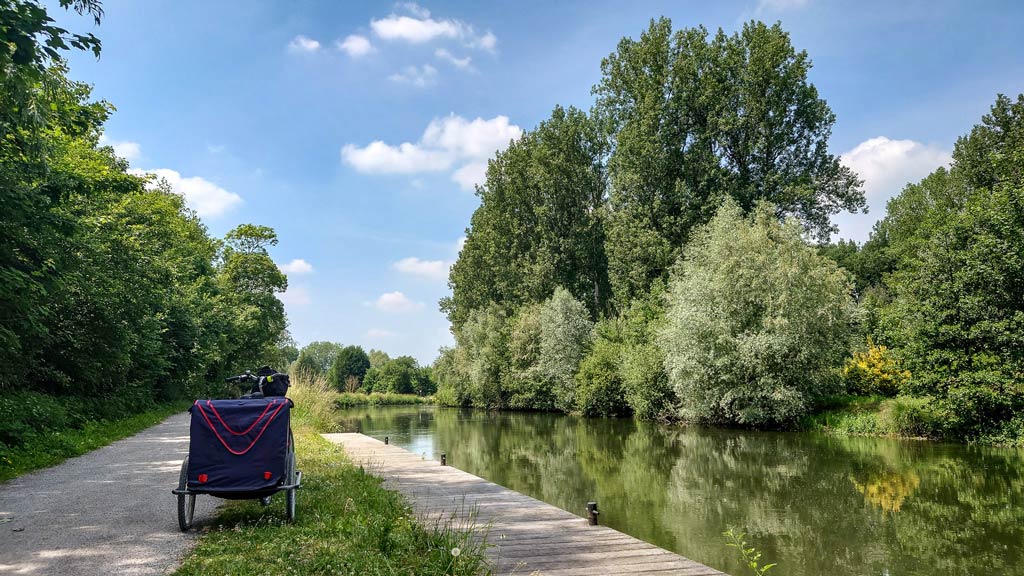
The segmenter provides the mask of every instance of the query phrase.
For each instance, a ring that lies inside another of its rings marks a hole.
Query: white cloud
[[[456,254],[461,253],[461,252],[464,247],[467,239],[464,235],[457,240],[456,245]]]
[[[509,123],[508,117],[500,115],[488,120],[479,118],[469,121],[459,116],[451,115],[445,118],[433,120],[428,126],[421,140],[424,145],[452,151],[463,157],[477,159],[486,158],[507,147],[509,141],[520,137],[523,131],[517,126]]]
[[[207,151],[211,154],[221,154],[226,150],[226,146],[222,144],[207,144]]]
[[[864,189],[869,209],[869,215],[857,215],[843,214],[836,217],[835,222],[840,226],[840,237],[863,241],[868,238],[873,223],[884,215],[887,201],[901,191],[906,184],[918,181],[939,167],[948,165],[952,160],[951,151],[911,140],[894,140],[884,136],[879,136],[865,141],[841,155],[840,161],[857,173],[864,182]]]
[[[396,5],[397,8],[402,9],[420,18],[430,18],[431,13],[428,9],[414,2],[403,2]]]
[[[465,24],[457,20],[435,20],[429,17],[421,18],[392,14],[380,20],[371,20],[371,28],[380,38],[390,41],[404,41],[412,43],[423,43],[439,38],[459,39],[469,32]]]
[[[445,39],[459,41],[467,47],[493,52],[497,42],[497,37],[489,31],[482,35],[478,34],[472,26],[460,20],[454,19],[433,19],[429,11],[414,3],[406,3],[398,6],[410,12],[412,16],[392,14],[384,18],[371,20],[370,27],[379,38],[386,41],[400,41],[416,44]]]
[[[941,148],[924,144],[911,140],[893,140],[883,136],[879,136],[862,142],[851,150],[841,155],[841,162],[855,171],[864,181],[865,193],[869,200],[878,199],[886,200],[900,191],[907,183],[919,180],[939,167],[947,165],[952,161],[951,153]]]
[[[393,332],[383,329],[374,328],[366,331],[366,337],[372,339],[383,339],[391,337],[395,335]]]
[[[483,161],[468,163],[452,173],[452,180],[458,183],[461,189],[467,191],[474,191],[476,185],[484,183],[486,178],[487,162]]]
[[[366,55],[374,51],[374,47],[366,37],[358,35],[349,35],[342,41],[339,40],[336,44],[337,48],[345,52],[352,58],[358,58]]]
[[[101,134],[99,141],[99,146],[110,146],[118,156],[127,160],[131,161],[139,158],[141,154],[141,147],[139,143],[131,141],[121,141],[110,139],[105,134]]]
[[[387,144],[382,141],[375,141],[364,147],[347,144],[341,150],[342,160],[362,173],[385,174],[389,173],[406,174],[444,171],[458,165],[451,177],[464,189],[473,190],[473,184],[482,183],[486,168],[486,160],[497,152],[505,149],[511,140],[519,138],[523,132],[518,126],[511,124],[507,116],[497,116],[488,120],[477,118],[471,121],[459,116],[453,115],[432,120],[417,143],[406,142],[396,146]]]
[[[455,57],[451,52],[443,48],[439,48],[435,50],[435,57],[445,61],[460,69],[469,69],[472,61],[471,57],[467,56],[460,58]]]
[[[434,281],[445,281],[448,277],[448,273],[452,263],[441,260],[424,260],[414,257],[408,257],[393,263],[392,268],[402,273]]]
[[[317,40],[311,39],[303,35],[298,35],[291,40],[288,45],[289,51],[296,53],[310,53],[318,51],[320,48],[320,44]]]
[[[192,209],[201,217],[217,217],[222,215],[241,204],[243,200],[239,195],[228,191],[201,177],[182,177],[180,173],[171,169],[162,168],[150,170],[132,169],[130,173],[139,176],[153,174],[159,179],[166,180],[172,191],[184,197],[188,206]]]
[[[279,264],[279,269],[286,274],[293,275],[303,275],[312,273],[314,270],[312,265],[302,259],[295,259],[285,264]]]
[[[347,143],[342,149],[342,159],[362,173],[400,173],[405,174],[432,171],[439,171],[448,169],[453,161],[447,151],[427,149],[407,142],[395,147],[380,141],[376,141],[362,148]]]
[[[497,37],[491,32],[489,31],[482,36],[476,38],[468,45],[473,48],[478,48],[493,53],[495,50],[497,42]]]
[[[290,307],[300,307],[310,305],[311,299],[308,289],[302,285],[290,285],[284,293],[278,295],[278,297],[283,304]]]
[[[435,84],[438,74],[436,68],[428,64],[424,64],[422,67],[410,66],[404,68],[402,72],[393,74],[389,78],[390,80],[401,83],[407,83],[420,88]]]
[[[368,304],[382,311],[392,313],[405,313],[415,311],[423,308],[424,304],[420,302],[416,302],[408,298],[400,291],[381,294],[378,299]]]

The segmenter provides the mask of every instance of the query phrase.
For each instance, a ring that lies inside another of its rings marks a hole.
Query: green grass
[[[298,383],[288,392],[296,405],[293,419],[299,468],[303,473],[303,487],[298,493],[298,519],[294,525],[285,521],[284,494],[277,495],[269,508],[250,501],[227,502],[176,575],[226,574],[342,574],[361,575],[452,574],[465,575],[486,573],[482,537],[473,526],[419,525],[401,494],[384,489],[379,479],[350,463],[341,448],[318,436],[316,423],[332,423],[330,415],[338,394],[321,383]]]
[[[940,434],[938,417],[933,410],[928,398],[905,397],[887,398],[880,396],[845,396],[835,398],[820,412],[810,415],[803,420],[801,428],[805,430],[814,430],[842,436],[877,436],[911,438],[935,438]]]
[[[338,394],[335,403],[339,408],[344,408],[369,405],[375,406],[382,405],[402,405],[433,404],[433,397],[424,397],[411,394],[380,393],[376,392],[368,394],[356,393],[342,393]]]
[[[166,405],[120,420],[106,420],[85,422],[81,429],[72,429],[40,432],[31,436],[22,444],[15,447],[6,447],[0,443],[0,482],[6,481],[31,471],[44,468],[58,464],[69,458],[84,454],[136,433],[160,422],[169,416],[187,409],[188,403],[183,402]]]

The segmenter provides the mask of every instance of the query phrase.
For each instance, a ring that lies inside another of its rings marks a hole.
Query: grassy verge
[[[356,393],[342,393],[338,394],[335,403],[337,407],[342,408],[369,405],[405,405],[428,404],[433,403],[433,397],[424,397],[410,394],[379,393],[375,392],[370,394]]]
[[[158,423],[171,415],[184,411],[189,406],[187,402],[164,405],[121,420],[106,420],[87,422],[79,429],[40,432],[27,439],[25,443],[12,448],[6,448],[0,443],[0,483],[31,471],[44,468],[58,464],[69,458],[84,454],[136,433]]]
[[[935,438],[939,436],[939,419],[933,410],[928,398],[905,397],[887,398],[879,396],[860,397],[849,396],[835,399],[831,406],[821,412],[811,415],[804,419],[801,427],[806,430],[819,431],[837,435],[856,436],[876,436],[910,438]]]
[[[265,508],[252,501],[227,502],[176,575],[220,574],[357,574],[362,575],[431,574],[478,574],[487,571],[480,539],[472,526],[423,526],[416,522],[409,507],[398,493],[386,490],[378,479],[350,463],[340,448],[321,438],[316,432],[333,422],[332,413],[338,394],[317,383],[297,382],[288,393],[296,403],[293,420],[299,468],[303,471],[303,487],[298,494],[298,521],[290,525],[285,520],[283,493],[275,496],[273,504]]]

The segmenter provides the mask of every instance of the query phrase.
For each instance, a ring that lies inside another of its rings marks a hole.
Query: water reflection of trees
[[[364,431],[389,430],[398,443],[432,427],[436,452],[447,452],[451,462],[461,468],[576,513],[592,498],[601,502],[602,522],[728,572],[742,573],[720,535],[727,526],[738,526],[786,574],[1024,574],[1024,459],[1018,451],[863,438],[845,439],[813,435],[666,428],[627,420],[578,419],[545,414],[480,412],[399,408],[345,412]]]

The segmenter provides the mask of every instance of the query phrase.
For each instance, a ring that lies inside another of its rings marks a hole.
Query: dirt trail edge
[[[195,534],[183,534],[177,529],[176,498],[170,492],[177,484],[181,461],[187,453],[189,437],[189,415],[182,412],[140,433],[51,468],[25,475],[0,485],[0,574],[55,575],[147,575],[164,574],[175,568],[196,540]],[[199,524],[210,519],[219,500],[209,497],[198,497],[195,518]]]

